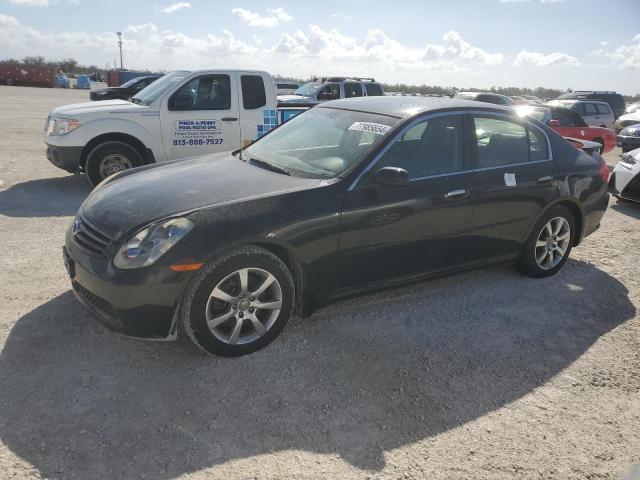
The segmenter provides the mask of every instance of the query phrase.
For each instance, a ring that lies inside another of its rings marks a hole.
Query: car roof
[[[600,100],[594,99],[589,99],[584,98],[580,99],[558,99],[552,100],[548,103],[552,105],[566,104],[583,103],[593,103],[600,104],[609,105],[608,103]]]
[[[490,110],[514,114],[513,108],[483,102],[443,97],[385,96],[373,96],[371,97],[357,97],[346,99],[334,100],[323,103],[313,108],[333,108],[365,112],[390,116],[399,118],[410,117],[432,111],[459,109]]]

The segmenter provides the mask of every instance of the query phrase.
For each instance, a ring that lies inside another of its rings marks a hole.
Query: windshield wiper
[[[287,170],[283,168],[263,160],[258,159],[254,158],[250,158],[249,163],[264,169],[272,171],[278,173],[291,176],[291,173]]]
[[[141,100],[133,97],[131,97],[130,100],[131,102],[142,105],[143,104]]]

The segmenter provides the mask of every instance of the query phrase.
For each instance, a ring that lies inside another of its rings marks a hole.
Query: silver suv
[[[371,78],[349,77],[325,77],[305,84],[301,86],[291,95],[284,95],[278,96],[278,102],[283,103],[310,104],[317,104],[326,101],[344,98],[360,97],[365,96],[382,96],[384,93],[382,85]]]
[[[590,126],[601,127],[613,129],[615,118],[614,113],[608,103],[602,101],[586,100],[564,99],[557,99],[547,103],[548,105],[566,108],[571,110],[581,115],[585,122]]]

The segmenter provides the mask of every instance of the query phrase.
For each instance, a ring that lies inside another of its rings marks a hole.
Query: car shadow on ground
[[[107,332],[66,292],[20,318],[10,332],[0,358],[0,439],[12,452],[31,463],[47,478],[171,478],[228,462],[274,451],[299,450],[338,455],[360,469],[375,472],[385,467],[385,452],[441,433],[473,420],[522,397],[555,376],[589,349],[599,338],[636,314],[623,284],[594,266],[572,261],[554,278],[538,280],[523,277],[506,267],[466,273],[354,299],[321,310],[308,319],[293,321],[273,344],[260,352],[237,359],[214,358],[201,353],[183,339],[173,343],[140,342]]]
[[[610,203],[610,207],[618,212],[631,217],[635,219],[640,220],[640,202],[635,202],[627,200],[616,199]]]
[[[92,189],[84,175],[70,175],[68,176],[33,180],[13,185],[5,189],[0,189],[0,214],[11,217],[35,217],[68,216],[74,215],[82,202]]]

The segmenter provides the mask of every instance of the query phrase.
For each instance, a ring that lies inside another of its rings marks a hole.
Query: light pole
[[[117,32],[118,38],[118,43],[120,54],[120,68],[121,70],[123,69],[123,65],[122,46],[122,32]]]

